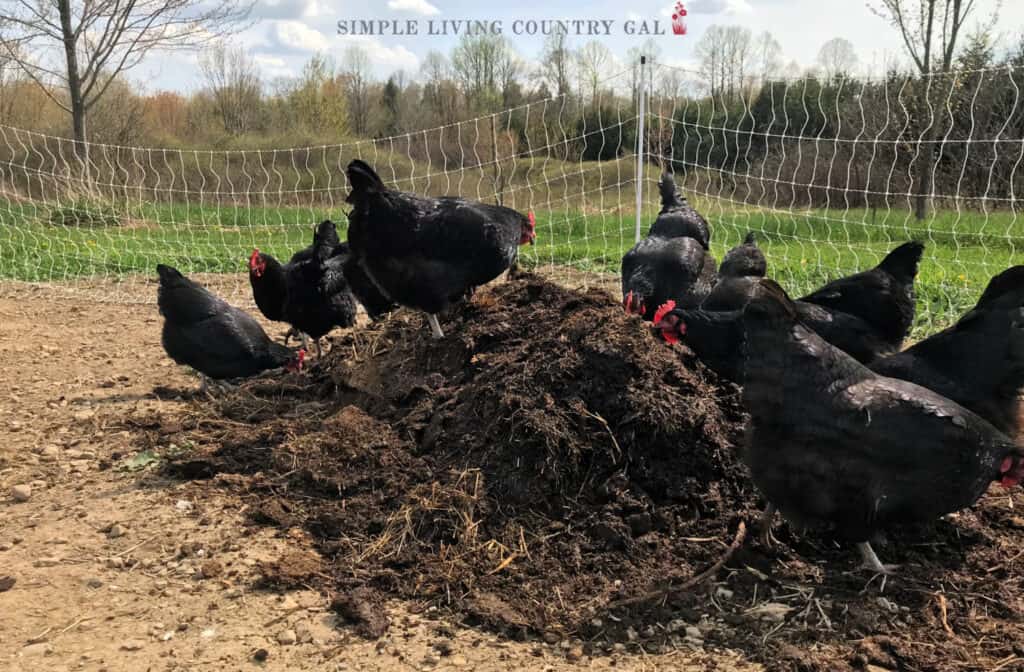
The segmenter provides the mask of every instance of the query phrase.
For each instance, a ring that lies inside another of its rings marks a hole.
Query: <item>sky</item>
[[[593,37],[571,35],[570,46],[578,46],[591,39],[599,39],[622,60],[629,48],[653,38],[661,48],[663,62],[681,67],[694,67],[694,47],[710,25],[742,25],[757,33],[768,29],[781,42],[784,60],[806,67],[814,64],[820,46],[833,37],[844,37],[854,44],[862,67],[879,72],[888,61],[906,58],[898,32],[870,10],[866,0],[685,0],[687,35],[672,35],[671,16],[675,0],[596,0],[585,5],[567,0],[485,3],[467,0],[256,0],[251,25],[232,39],[251,53],[265,80],[296,75],[313,53],[324,53],[338,61],[348,45],[360,45],[369,53],[376,77],[383,79],[398,69],[415,76],[424,57],[431,49],[447,53],[460,39],[450,31],[454,21],[481,20],[500,23],[503,33],[527,63],[536,60],[544,37],[513,33],[517,23],[557,19],[609,21],[610,34]],[[202,86],[195,53],[181,52],[151,56],[130,75],[150,90],[192,91]],[[1009,40],[1024,32],[1024,0],[978,0],[976,18],[988,20],[1001,3],[997,34]],[[383,35],[339,35],[338,21],[373,20],[395,21],[408,33],[408,22],[416,24],[417,35],[395,35],[390,27]],[[667,35],[626,35],[626,26],[654,28],[655,19]],[[448,35],[428,34],[441,32],[441,25],[449,25]]]

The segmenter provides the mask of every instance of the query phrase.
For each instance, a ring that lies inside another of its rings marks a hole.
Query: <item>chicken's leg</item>
[[[434,339],[444,338],[444,333],[441,328],[436,315],[434,314],[428,314],[427,319],[430,325]]]
[[[762,545],[769,548],[779,541],[776,540],[772,532],[772,525],[776,509],[775,505],[769,502],[766,507],[762,515],[761,522],[760,538]]]
[[[861,542],[856,545],[863,559],[861,569],[869,570],[877,574],[892,575],[899,567],[899,565],[888,565],[881,562],[871,546],[869,542]]]

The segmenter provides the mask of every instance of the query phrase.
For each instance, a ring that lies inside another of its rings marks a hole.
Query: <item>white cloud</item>
[[[305,17],[313,17],[322,14],[322,9],[318,0],[257,0],[252,9],[252,16],[258,19],[262,18],[271,19],[293,19],[300,16]]]
[[[290,67],[285,59],[279,57],[266,54],[254,54],[253,59],[262,72],[271,77],[285,77],[295,75],[294,69]]]
[[[387,4],[388,8],[395,11],[407,11],[425,16],[437,15],[441,11],[427,0],[390,0]]]
[[[748,0],[692,0],[694,1],[684,3],[689,14],[711,14],[744,15],[754,13],[753,7]],[[673,6],[668,6],[667,11],[662,11],[666,16],[671,15]]]
[[[285,21],[276,21],[270,30],[277,44],[286,49],[297,51],[317,52],[326,50],[331,46],[326,36],[320,32],[299,21],[289,20]]]
[[[419,67],[419,59],[415,54],[402,45],[396,45],[392,47],[385,46],[377,37],[361,35],[357,36],[342,36],[337,39],[337,49],[340,54],[349,46],[358,46],[366,51],[372,64],[380,71],[389,72],[401,69],[415,72]]]

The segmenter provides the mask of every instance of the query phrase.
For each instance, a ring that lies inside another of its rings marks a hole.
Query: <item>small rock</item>
[[[160,635],[160,640],[165,642],[171,640],[174,636],[174,631],[167,631]]]
[[[438,640],[432,644],[433,648],[443,657],[449,656],[453,653],[453,649],[452,645],[449,641],[445,640]]]
[[[454,667],[463,667],[468,664],[468,660],[464,657],[460,655],[456,655],[447,660],[448,664]]]
[[[677,633],[686,629],[687,625],[686,621],[679,619],[674,619],[668,623],[666,627],[667,632],[671,634]]]
[[[62,559],[55,557],[45,557],[37,560],[33,563],[33,566],[41,568],[48,567],[52,567],[60,564]]]
[[[439,663],[439,659],[437,657],[427,653],[423,660],[423,666],[435,666]]]
[[[543,635],[544,642],[551,645],[556,644],[560,642],[562,638],[560,634],[556,632],[552,631],[546,631]]]
[[[778,622],[782,622],[785,618],[794,608],[790,606],[782,603],[767,602],[751,610],[751,614],[758,616],[763,620]]]
[[[631,626],[626,629],[626,635],[629,642],[635,642],[639,637],[639,636],[635,629]]]
[[[26,646],[21,649],[21,655],[27,657],[39,657],[49,655],[53,652],[53,646],[47,642],[38,642],[40,643],[31,644]]]
[[[16,582],[16,578],[12,576],[6,575],[0,575],[0,592],[5,592],[9,590],[14,586]]]
[[[598,618],[593,618],[590,623],[591,627],[597,629],[601,629],[604,625],[602,620]]]
[[[695,626],[687,626],[685,629],[685,634],[686,638],[691,639],[703,639],[703,636],[700,630]]]
[[[120,645],[120,649],[126,651],[137,651],[141,649],[145,646],[145,643],[139,640],[133,640],[126,640]]]
[[[629,515],[626,519],[627,524],[630,528],[632,536],[637,537],[641,536],[649,532],[653,529],[653,521],[651,515],[645,512]]]
[[[89,578],[86,582],[87,587],[93,589],[97,589],[103,587],[103,582],[100,578],[92,577],[94,578]]]
[[[0,543],[0,552],[5,552],[10,550],[13,548],[13,544],[6,542],[2,542],[4,543]]]
[[[566,651],[566,657],[567,661],[572,662],[577,662],[583,659],[584,653],[583,648],[579,646],[575,646]]]
[[[10,493],[15,502],[26,502],[31,498],[32,492],[31,486],[24,484],[20,484],[12,487]]]
[[[193,508],[193,503],[187,500],[178,500],[175,504],[176,510],[183,513],[189,513]],[[266,651],[261,649],[258,651]]]
[[[211,639],[215,637],[217,632],[212,628],[208,628],[203,630],[200,634],[201,638],[206,639]],[[181,630],[181,626],[179,626],[179,630]]]
[[[203,579],[208,579],[215,578],[223,572],[223,566],[216,560],[207,560],[201,564],[199,572],[199,577]]]
[[[108,537],[112,539],[117,538],[123,537],[127,532],[127,528],[119,523],[116,523],[109,528]]]
[[[269,653],[267,649],[260,648],[255,651],[252,656],[254,661],[261,663],[266,661],[269,657]]]
[[[43,447],[43,448],[40,452],[40,458],[44,461],[50,462],[55,461],[58,459],[60,452],[59,448],[55,445],[50,444]]]
[[[723,587],[718,587],[716,590],[716,597],[727,600],[732,598],[734,595],[734,591],[730,590]]]
[[[284,646],[294,645],[297,641],[297,636],[294,630],[287,629],[280,632],[277,636],[278,643]]]
[[[119,557],[111,557],[107,559],[106,563],[109,568],[115,569],[119,569],[124,567],[124,558],[117,556]]]

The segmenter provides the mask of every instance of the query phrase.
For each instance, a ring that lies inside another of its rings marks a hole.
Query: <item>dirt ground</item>
[[[21,285],[0,287],[0,561],[0,670],[441,670],[556,670],[566,668],[652,670],[756,669],[728,647],[610,645],[594,656],[577,636],[508,638],[490,629],[468,627],[426,600],[390,599],[378,607],[391,625],[380,639],[367,638],[339,624],[319,580],[299,580],[288,590],[266,586],[267,567],[302,565],[302,558],[316,558],[316,541],[303,528],[254,525],[246,500],[229,489],[197,489],[196,484],[172,478],[153,466],[138,433],[124,429],[123,418],[158,414],[164,418],[187,413],[193,401],[172,391],[192,389],[198,381],[166,359],[159,342],[160,321],[154,304],[95,303],[60,291]],[[142,300],[155,295],[154,286],[129,299]],[[284,330],[267,326],[275,337]]]

